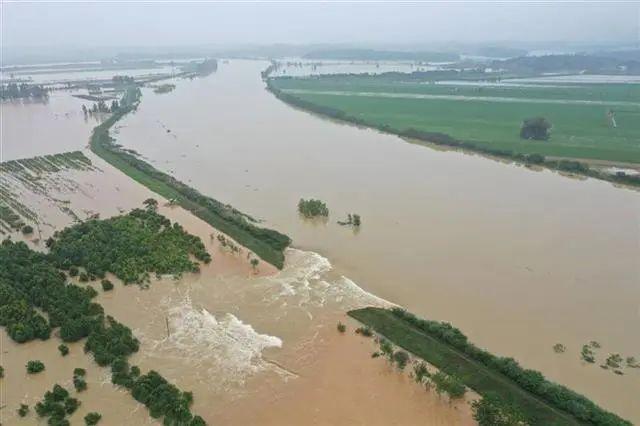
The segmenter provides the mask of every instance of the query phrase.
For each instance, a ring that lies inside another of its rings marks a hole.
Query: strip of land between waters
[[[471,141],[457,139],[448,134],[419,130],[412,128],[396,128],[386,124],[379,125],[349,114],[339,109],[322,105],[303,99],[295,95],[307,92],[303,90],[293,89],[280,89],[275,82],[277,78],[269,77],[273,67],[269,67],[262,74],[267,89],[278,99],[287,104],[305,111],[342,122],[375,129],[381,132],[398,136],[402,138],[418,140],[428,143],[452,148],[467,150],[489,157],[495,157],[533,166],[541,166],[555,171],[590,177],[636,188],[640,188],[640,175],[622,173],[610,174],[589,166],[589,161],[569,159],[557,159],[534,153],[524,154],[502,149],[482,146]],[[388,94],[394,97],[408,97],[404,94]],[[330,94],[351,95],[351,93],[339,92]],[[490,100],[479,97],[478,101],[486,102]],[[360,96],[378,96],[378,94],[363,94]],[[419,97],[424,95],[415,95]]]
[[[288,236],[273,230],[256,226],[254,219],[230,206],[205,195],[143,161],[116,144],[109,131],[113,125],[128,113],[135,110],[140,102],[141,94],[139,86],[130,86],[126,91],[120,103],[120,107],[106,120],[95,128],[90,139],[90,149],[97,155],[130,177],[156,193],[176,203],[247,248],[265,261],[282,270],[284,263],[284,251],[292,241]]]
[[[399,308],[389,309],[371,307],[349,311],[348,315],[371,328],[392,342],[428,362],[445,373],[457,377],[467,386],[484,396],[495,395],[520,409],[530,425],[573,425],[582,424],[605,425],[630,425],[631,423],[601,408],[587,398],[563,386],[547,381],[539,372],[525,369],[511,358],[501,358],[479,348],[467,341],[466,336],[449,324],[421,319]]]

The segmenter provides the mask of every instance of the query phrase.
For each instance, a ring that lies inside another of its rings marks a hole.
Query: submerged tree
[[[325,203],[320,200],[312,199],[306,200],[301,198],[298,204],[298,211],[304,216],[308,218],[317,217],[326,217],[329,215],[329,211]]]

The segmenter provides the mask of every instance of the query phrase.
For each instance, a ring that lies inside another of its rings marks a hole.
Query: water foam
[[[286,252],[286,264],[284,269],[276,275],[268,278],[272,284],[280,286],[281,290],[276,296],[280,298],[298,298],[298,306],[312,305],[317,306],[323,306],[329,301],[339,303],[343,309],[352,309],[365,306],[393,306],[393,304],[370,293],[361,288],[352,280],[342,275],[331,276],[330,272],[333,272],[333,267],[328,259],[314,252],[289,248]]]
[[[231,384],[243,384],[247,377],[261,370],[273,370],[279,373],[284,373],[275,365],[262,357],[262,352],[268,348],[281,348],[283,343],[279,337],[259,333],[251,325],[244,322],[231,313],[224,313],[216,316],[204,308],[195,306],[188,295],[176,304],[166,301],[173,305],[168,310],[170,336],[158,342],[152,350],[157,355],[181,359],[205,369],[210,377],[215,377],[214,386],[220,385],[226,388]]]

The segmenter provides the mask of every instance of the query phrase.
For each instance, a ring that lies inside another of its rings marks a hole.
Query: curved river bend
[[[281,103],[265,90],[259,74],[268,63],[253,61],[232,61],[207,78],[178,82],[175,92],[159,95],[146,88],[139,110],[121,121],[116,132],[120,143],[141,153],[150,162],[205,193],[265,220],[267,225],[291,235],[297,248],[314,251],[332,260],[334,271],[349,277],[366,290],[428,318],[451,321],[479,345],[497,354],[514,357],[526,366],[593,398],[596,402],[634,421],[640,421],[640,408],[631,395],[640,395],[640,370],[626,368],[624,377],[580,361],[580,347],[593,339],[601,343],[596,359],[601,364],[610,352],[640,358],[640,194],[593,179],[581,180],[456,152],[443,152],[404,142],[396,137],[325,120]],[[328,223],[308,223],[299,218],[295,207],[300,196],[324,199],[332,212]],[[335,224],[349,213],[360,213],[364,224],[357,233]],[[551,349],[556,342],[566,345],[566,352],[558,355]]]

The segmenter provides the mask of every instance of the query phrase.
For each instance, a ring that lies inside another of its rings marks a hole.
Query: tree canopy
[[[550,122],[546,118],[540,117],[535,117],[533,118],[525,119],[522,124],[520,131],[520,137],[523,139],[544,140],[548,140],[550,136],[549,132],[552,126]]]

